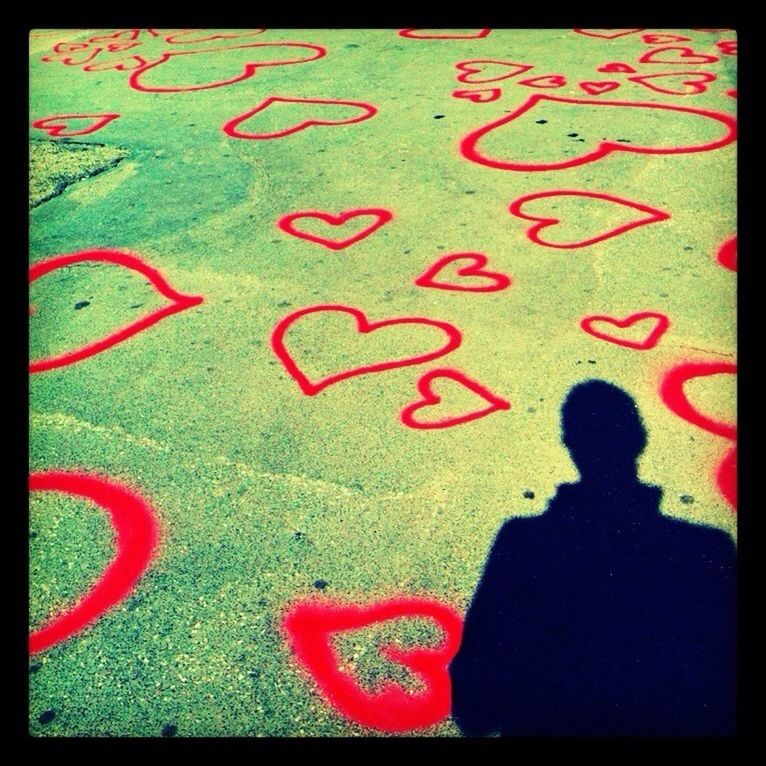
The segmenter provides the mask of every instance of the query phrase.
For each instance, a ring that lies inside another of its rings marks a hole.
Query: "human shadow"
[[[580,473],[580,482],[560,485],[545,514],[508,520],[499,530],[465,620],[462,644],[450,667],[454,720],[466,736],[727,736],[736,733],[736,551],[730,536],[722,531],[663,516],[659,510],[662,489],[638,482],[636,462],[646,443],[646,433],[632,397],[605,381],[589,380],[572,388],[562,408],[562,437]]]

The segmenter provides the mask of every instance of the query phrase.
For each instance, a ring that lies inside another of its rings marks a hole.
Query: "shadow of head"
[[[634,400],[623,390],[603,380],[590,380],[579,384],[571,389],[562,407],[562,438],[583,480],[604,480],[618,477],[623,478],[636,475],[636,460],[646,446],[646,432]]]

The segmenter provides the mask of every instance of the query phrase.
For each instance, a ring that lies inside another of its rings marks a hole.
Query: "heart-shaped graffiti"
[[[282,622],[286,641],[298,663],[316,684],[322,697],[344,716],[364,726],[387,732],[406,732],[426,728],[448,717],[451,707],[451,684],[447,666],[459,648],[462,631],[462,618],[451,607],[429,598],[402,596],[375,603],[360,605],[339,603],[327,600],[313,600],[295,604],[286,610]],[[426,686],[422,692],[410,693],[396,683],[387,681],[371,693],[361,687],[354,676],[340,669],[341,660],[332,642],[332,636],[403,618],[414,618],[434,621],[443,633],[443,640],[435,647],[417,647],[406,649],[393,645],[379,646],[378,651],[381,656],[409,669]]]
[[[99,130],[121,115],[114,113],[103,113],[101,114],[68,114],[54,115],[38,119],[32,122],[32,127],[45,131],[52,137],[66,137],[90,134]],[[81,125],[84,120],[86,125],[77,129],[72,129],[79,121]]]
[[[133,322],[102,339],[56,356],[29,362],[29,373],[36,373],[68,365],[95,355],[129,338],[166,317],[202,303],[203,297],[185,295],[175,291],[159,272],[134,255],[112,250],[95,249],[57,256],[33,264],[29,269],[29,284],[55,270],[83,262],[98,262],[115,264],[142,274],[160,294],[169,299],[171,303]]]
[[[565,86],[567,82],[566,77],[556,74],[554,75],[548,75],[531,78],[519,81],[519,84],[529,87],[538,88],[559,88]]]
[[[98,581],[76,604],[30,634],[29,639],[29,653],[42,652],[80,632],[92,624],[107,611],[128,596],[151,562],[159,540],[159,529],[154,510],[146,501],[130,489],[110,479],[76,472],[47,471],[30,474],[29,479],[30,492],[41,491],[57,492],[91,501],[107,513],[115,534],[116,554],[104,571]]]
[[[718,61],[718,57],[713,55],[699,53],[690,48],[682,46],[669,46],[660,48],[653,48],[643,54],[639,59],[639,63],[656,64],[695,64],[712,63]]]
[[[716,80],[716,75],[704,72],[680,72],[678,73],[666,73],[651,75],[638,75],[626,78],[629,80],[661,93],[673,95],[693,95],[705,92],[707,88],[706,84]]]
[[[532,65],[523,64],[495,59],[473,59],[456,63],[455,66],[459,73],[456,79],[463,84],[482,84],[504,80],[516,76],[532,69]]]
[[[488,262],[487,256],[481,253],[468,252],[445,255],[432,264],[425,272],[415,279],[414,284],[423,287],[454,291],[477,292],[493,292],[503,290],[509,287],[512,280],[505,274],[485,268]],[[457,266],[455,272],[457,277],[479,279],[479,282],[465,279],[456,280],[454,276],[451,280],[441,277],[442,273],[452,266]],[[462,262],[467,262],[466,265],[457,265]]]
[[[636,73],[635,69],[629,65],[621,62],[609,62],[597,68],[597,71],[604,73]]]
[[[278,228],[293,236],[320,244],[336,251],[344,249],[357,242],[369,236],[394,217],[390,210],[379,208],[355,208],[338,214],[334,214],[318,211],[299,211],[285,215],[277,221]],[[302,230],[296,225],[297,221],[309,219],[319,220],[331,227],[345,227],[348,222],[359,223],[359,219],[370,218],[375,218],[372,222],[364,226],[355,233],[342,239],[335,239],[315,234]]]
[[[478,103],[485,103],[497,100],[502,94],[501,88],[489,88],[487,89],[465,90],[456,90],[452,92],[453,97],[466,99]]]
[[[620,87],[620,83],[612,81],[584,81],[579,83],[579,86],[582,90],[591,95],[598,95],[602,93],[608,92],[617,88]]]
[[[646,350],[654,348],[668,328],[670,324],[668,317],[663,313],[648,311],[644,311],[632,314],[624,319],[620,319],[604,315],[593,315],[585,317],[581,320],[580,326],[586,332],[595,337],[614,344],[638,350]],[[610,332],[596,328],[597,323],[602,325],[606,324],[616,328],[625,329],[643,322],[649,322],[653,325],[649,332],[640,340],[634,340],[615,334],[614,329]]]
[[[590,29],[574,28],[574,32],[583,35],[603,39],[614,39],[643,31],[643,28],[625,29]]]
[[[737,506],[737,447],[735,446],[729,450],[724,458],[716,470],[716,483],[719,490],[728,503],[736,510]]]
[[[717,262],[721,265],[730,270],[736,272],[737,270],[737,236],[736,235],[726,240],[720,247],[716,255]]]
[[[398,31],[398,35],[405,38],[431,40],[435,39],[444,40],[477,39],[486,37],[491,33],[491,28],[485,28],[466,33],[457,33],[446,30],[410,29],[402,29]]]

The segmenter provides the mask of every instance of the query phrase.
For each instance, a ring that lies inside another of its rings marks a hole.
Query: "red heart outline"
[[[690,423],[704,430],[731,440],[735,440],[737,436],[737,426],[715,420],[700,412],[691,405],[683,390],[683,385],[688,381],[694,378],[719,374],[737,374],[737,364],[729,362],[706,362],[684,362],[668,370],[662,378],[659,391],[662,401],[673,413]]]
[[[522,64],[502,60],[490,59],[472,59],[455,63],[455,67],[460,73],[456,78],[458,82],[465,84],[482,84],[500,81],[517,76],[532,69],[533,65]],[[490,64],[497,65],[505,67],[515,67],[517,70],[506,74],[498,76],[480,79],[472,78],[473,75],[480,75],[486,67],[477,65],[486,65]]]
[[[141,33],[141,29],[132,28],[130,29],[123,29],[110,34],[93,36],[87,41],[91,42],[103,42],[118,39],[137,40]]]
[[[579,86],[582,90],[591,95],[598,95],[602,93],[608,92],[620,87],[620,83],[612,81],[584,81],[579,83]]]
[[[271,339],[272,350],[305,395],[311,396],[315,395],[328,386],[345,379],[364,374],[420,364],[442,357],[459,347],[462,341],[462,334],[453,324],[421,317],[401,317],[370,323],[363,312],[357,308],[336,304],[321,304],[300,309],[289,314],[279,321],[272,332]],[[356,320],[358,333],[366,334],[383,327],[402,324],[415,324],[433,326],[443,331],[448,336],[448,342],[438,350],[411,357],[352,368],[324,378],[316,382],[310,381],[299,368],[284,345],[284,336],[291,325],[305,315],[327,311],[336,311],[351,314]]]
[[[158,58],[133,71],[129,79],[130,87],[141,92],[164,93],[190,92],[225,86],[251,78],[259,68],[304,63],[323,58],[328,51],[322,46],[307,43],[289,42],[268,42],[266,43],[252,43],[228,46],[206,50],[198,50],[166,51]],[[217,53],[228,50],[271,47],[275,46],[311,49],[317,54],[305,58],[245,63],[243,72],[232,78],[199,85],[161,87],[163,86],[148,86],[141,82],[141,78],[149,71],[163,64],[173,57],[193,55],[204,53]]]
[[[635,69],[629,65],[621,62],[609,62],[597,68],[597,72],[608,73],[636,73]]]
[[[171,303],[133,322],[102,339],[85,345],[78,349],[48,358],[30,362],[29,373],[36,373],[69,365],[95,355],[131,337],[166,317],[202,303],[203,297],[181,294],[171,287],[159,271],[150,266],[136,256],[115,250],[96,249],[55,256],[33,264],[29,269],[29,284],[49,273],[63,267],[87,261],[95,261],[119,265],[140,273],[149,280],[158,293],[169,299]]]
[[[278,220],[277,225],[281,230],[292,236],[319,244],[336,251],[342,250],[367,237],[393,218],[393,213],[389,210],[381,208],[354,208],[342,212],[337,215],[320,211],[297,211],[283,216]],[[341,225],[358,216],[375,216],[377,220],[356,234],[343,240],[334,240],[302,231],[294,227],[293,223],[296,219],[307,218],[314,218],[319,219],[331,225]]]
[[[410,428],[428,430],[448,428],[472,421],[501,410],[509,410],[511,406],[510,402],[494,394],[479,382],[470,378],[462,372],[453,368],[437,368],[427,372],[418,380],[417,388],[422,398],[411,402],[400,411],[400,419],[402,423]],[[423,408],[438,405],[442,400],[440,396],[433,391],[431,384],[435,378],[446,378],[451,379],[470,390],[489,403],[488,407],[457,416],[444,418],[434,421],[422,421],[415,418],[415,413]]]
[[[66,137],[90,134],[102,128],[110,122],[120,116],[118,113],[105,113],[101,114],[68,114],[54,115],[38,119],[32,122],[32,127],[45,131],[52,137]],[[94,120],[93,124],[87,128],[78,131],[64,132],[67,128],[67,124],[46,124],[52,121],[57,121],[75,119],[81,119],[88,118]]]
[[[497,100],[502,94],[501,88],[487,88],[489,89],[465,90],[456,90],[452,92],[453,97],[467,99],[476,103],[487,103]]]
[[[567,82],[566,78],[562,75],[554,74],[556,75],[550,75],[540,76],[519,81],[518,84],[535,88],[559,88],[565,86]]]
[[[737,506],[737,447],[735,446],[729,450],[724,458],[719,465],[716,471],[716,484],[720,492],[726,500],[736,512]]]
[[[724,267],[734,272],[737,272],[737,235],[734,235],[723,243],[718,250],[716,257],[717,262]]]
[[[643,31],[643,28],[612,30],[613,34],[599,34],[597,30],[588,30],[580,28],[574,28],[573,31],[582,35],[603,39],[613,39]],[[602,32],[607,32],[611,30],[599,30]]]
[[[261,34],[266,31],[265,27],[241,34],[215,34],[202,37],[198,39],[184,39],[180,41],[174,38],[183,37],[198,32],[205,31],[200,29],[186,29],[182,31],[176,31],[164,37],[164,41],[169,44],[197,44],[221,39],[228,40],[246,38],[252,37]]]
[[[414,284],[421,287],[452,291],[477,292],[494,292],[503,290],[511,286],[511,279],[504,273],[484,269],[488,262],[487,256],[481,253],[473,252],[460,252],[462,253],[449,254],[440,258],[427,268],[425,272],[414,280]],[[438,281],[434,277],[448,265],[459,260],[470,260],[473,264],[458,268],[457,275],[467,277],[474,276],[488,278],[491,284],[479,285],[463,285],[450,282]]]
[[[661,337],[671,325],[669,319],[665,314],[658,312],[644,311],[632,314],[622,320],[604,315],[593,315],[584,317],[580,323],[580,327],[587,333],[602,340],[625,347],[637,350],[648,350],[654,348],[658,343]],[[644,319],[656,319],[656,324],[653,330],[641,341],[633,341],[620,338],[598,330],[593,327],[594,322],[603,322],[611,324],[619,328],[626,328]]]
[[[552,190],[525,195],[513,201],[509,207],[509,212],[518,218],[536,222],[533,226],[529,227],[526,232],[527,238],[539,245],[561,249],[572,249],[588,246],[618,235],[636,227],[669,219],[670,214],[644,204],[635,202],[613,195],[597,192],[590,192],[579,190]],[[523,213],[521,209],[526,202],[533,200],[560,196],[567,196],[586,197],[603,200],[635,209],[648,214],[648,217],[629,222],[599,235],[579,242],[561,243],[552,243],[544,240],[538,235],[543,229],[560,224],[560,218],[534,216]]]
[[[79,66],[86,63],[96,57],[102,51],[102,47],[98,47],[90,49],[88,45],[84,43],[80,44],[72,43],[59,43],[54,47],[55,55],[48,55],[41,57],[41,61],[48,63],[59,62],[68,66]],[[86,49],[88,54],[83,57],[65,55],[70,51],[60,51],[61,46],[70,46],[70,50],[81,50]]]
[[[115,534],[116,553],[97,582],[76,604],[29,635],[29,652],[33,654],[44,651],[80,632],[92,624],[111,608],[126,598],[148,567],[155,555],[160,535],[155,512],[146,500],[130,489],[108,478],[77,472],[48,471],[29,474],[29,491],[52,491],[90,500],[107,513]]]
[[[509,114],[474,130],[467,134],[460,142],[459,149],[464,158],[475,163],[499,169],[527,171],[540,171],[570,168],[600,159],[615,151],[622,151],[646,154],[674,154],[707,151],[725,146],[734,141],[737,133],[737,123],[734,117],[726,114],[696,108],[646,102],[594,100],[579,99],[541,94],[533,94],[519,107]],[[710,118],[722,123],[728,128],[725,137],[697,146],[676,146],[668,148],[656,148],[622,144],[608,141],[599,143],[596,149],[578,157],[554,163],[527,164],[516,162],[507,162],[484,156],[477,149],[477,143],[487,133],[520,117],[542,100],[574,104],[645,108],[689,113]]]
[[[735,40],[716,41],[716,45],[719,49],[723,55],[730,55],[737,56],[737,41]]]
[[[408,29],[402,29],[398,30],[398,35],[405,38],[412,39],[422,39],[426,40],[441,39],[478,39],[487,37],[491,33],[491,28],[478,29],[479,34],[471,35],[418,35],[413,33],[424,30],[410,28]]]
[[[693,95],[705,92],[707,89],[705,83],[714,82],[717,78],[715,74],[704,72],[672,72],[650,75],[638,75],[626,78],[629,80],[664,94],[677,95]],[[693,92],[675,90],[661,87],[648,81],[664,78],[683,77],[688,77],[697,78],[694,80],[687,80],[682,83],[693,88]]]
[[[691,38],[679,35],[671,34],[644,34],[641,39],[644,42],[651,45],[660,45],[677,42],[686,42],[691,41]]]
[[[697,53],[691,48],[683,46],[666,46],[668,47],[655,48],[648,50],[638,59],[639,63],[656,64],[697,64],[712,63],[718,61],[718,57],[712,55]],[[669,60],[656,57],[668,51],[680,51],[677,58]]]
[[[312,126],[326,126],[352,124],[366,120],[374,116],[378,111],[376,107],[364,102],[323,99],[293,98],[270,96],[252,109],[231,119],[222,126],[223,132],[233,138],[250,139],[269,139],[287,136]],[[237,129],[238,125],[275,102],[332,104],[356,107],[365,111],[359,116],[342,120],[330,121],[308,119],[289,128],[275,133],[259,134],[240,133]]]
[[[387,732],[407,732],[432,726],[448,716],[451,709],[451,682],[447,667],[459,648],[462,635],[462,618],[454,609],[434,599],[417,596],[399,596],[375,603],[360,605],[315,599],[296,603],[285,610],[281,623],[284,638],[299,665],[317,686],[322,697],[345,717],[366,727]],[[435,647],[403,649],[393,645],[380,646],[378,650],[380,655],[409,669],[426,685],[426,691],[410,694],[395,682],[384,682],[378,691],[370,693],[359,686],[352,676],[339,670],[340,659],[331,642],[331,635],[363,628],[383,622],[405,617],[430,619],[438,624],[444,634],[441,643]]]

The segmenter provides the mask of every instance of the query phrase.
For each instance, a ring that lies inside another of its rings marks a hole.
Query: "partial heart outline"
[[[716,255],[716,259],[719,264],[731,271],[737,272],[737,235],[734,235],[725,241],[719,248]]]
[[[609,62],[597,68],[596,71],[604,73],[634,73],[637,71],[631,66],[621,62]]]
[[[81,632],[98,620],[103,614],[126,598],[150,565],[159,544],[160,532],[155,512],[148,502],[134,491],[108,478],[79,472],[57,471],[45,471],[29,474],[29,490],[57,492],[91,501],[108,514],[115,536],[116,554],[104,570],[96,584],[74,605],[29,635],[29,652],[33,654],[44,651]]]
[[[527,238],[539,245],[561,249],[574,249],[588,246],[621,234],[636,227],[669,219],[670,214],[650,206],[613,195],[597,192],[590,192],[582,190],[551,190],[525,195],[513,201],[509,207],[509,212],[516,217],[537,223],[527,229],[526,234]],[[582,241],[565,243],[553,243],[540,238],[540,232],[548,227],[555,226],[561,223],[561,219],[553,217],[544,217],[525,214],[521,209],[525,203],[534,200],[562,196],[572,196],[598,199],[628,207],[647,213],[648,217],[626,223],[620,226],[598,235]]]
[[[564,87],[567,83],[566,79],[563,75],[556,74],[533,77],[518,82],[519,85],[536,88],[545,88],[550,89]]]
[[[472,252],[461,252],[443,256],[431,265],[418,277],[414,280],[414,284],[421,287],[451,291],[478,292],[484,293],[500,291],[508,288],[512,284],[509,276],[500,272],[484,269],[488,262],[487,256],[482,253]],[[472,276],[489,278],[491,284],[479,285],[463,285],[452,282],[443,282],[433,278],[448,265],[461,260],[470,260],[473,264],[457,269],[457,275],[468,277]]]
[[[368,728],[389,732],[406,732],[426,728],[440,722],[449,715],[451,708],[451,680],[447,667],[460,646],[463,622],[461,616],[452,608],[434,599],[418,596],[398,596],[374,603],[354,604],[316,599],[295,603],[284,611],[281,622],[284,639],[298,664],[317,686],[323,699],[347,718]],[[350,674],[340,670],[341,659],[332,643],[331,636],[402,618],[431,619],[441,628],[444,637],[436,647],[416,647],[405,649],[391,644],[378,647],[379,655],[409,669],[426,687],[423,692],[409,693],[395,682],[386,681],[375,692],[367,692]]]
[[[32,127],[45,131],[52,137],[67,137],[85,135],[95,132],[121,116],[117,113],[110,113],[94,114],[66,114],[54,115],[38,119],[32,122]],[[84,119],[82,118],[92,119],[95,121],[86,129],[68,132],[63,132],[67,129],[67,124],[55,124],[56,121],[76,119]]]
[[[620,87],[620,83],[613,81],[583,81],[578,83],[579,87],[584,91],[590,95],[599,95],[603,93],[611,91]]]
[[[737,119],[730,115],[697,108],[647,102],[619,101],[580,99],[540,94],[533,94],[519,107],[511,113],[470,132],[460,141],[459,149],[463,157],[469,161],[497,169],[525,171],[543,171],[570,168],[598,160],[616,151],[658,155],[688,153],[713,150],[727,145],[736,139],[737,131]],[[714,119],[727,127],[727,134],[723,137],[698,146],[677,146],[666,148],[658,148],[629,145],[607,141],[599,143],[596,149],[574,158],[554,163],[530,163],[508,162],[484,156],[477,150],[477,144],[481,138],[493,130],[520,117],[542,100],[564,103],[606,107],[612,106],[657,109],[675,112],[683,112]]]
[[[648,34],[642,35],[642,41],[650,45],[662,45],[677,42],[690,42],[691,38],[679,35],[664,33],[658,34]]]
[[[716,47],[718,47],[720,51],[723,55],[730,55],[737,56],[737,41],[735,40],[716,41]]]
[[[714,82],[717,78],[715,74],[704,72],[670,72],[648,75],[637,75],[629,77],[627,79],[661,93],[666,94],[683,96],[703,93],[707,90],[706,83]],[[696,79],[684,81],[682,84],[692,86],[693,92],[675,90],[662,87],[650,81],[673,77],[690,77]]]
[[[427,372],[418,379],[417,386],[421,398],[412,402],[404,407],[400,413],[400,420],[404,425],[414,429],[430,430],[448,428],[476,420],[498,411],[509,410],[511,406],[510,402],[496,395],[476,380],[470,378],[461,371],[453,368],[437,368]],[[433,391],[432,382],[437,378],[453,380],[476,394],[489,403],[487,407],[457,416],[448,417],[433,421],[423,421],[415,419],[415,413],[424,408],[437,405],[443,401],[441,397]]]
[[[226,86],[248,79],[257,73],[258,69],[267,67],[306,63],[322,58],[327,54],[327,50],[322,46],[307,43],[291,42],[269,42],[265,43],[252,43],[200,50],[176,50],[163,52],[160,57],[151,61],[132,72],[128,82],[131,88],[137,91],[155,93],[168,93],[191,92]],[[269,48],[267,47],[298,48],[313,50],[316,55],[294,59],[246,63],[242,72],[235,77],[199,85],[179,86],[149,86],[141,81],[146,73],[162,65],[171,58],[209,53],[213,54],[228,50],[259,48]]]
[[[659,48],[653,48],[647,51],[638,59],[639,63],[652,64],[674,64],[679,65],[713,63],[718,61],[718,57],[713,55],[698,53],[691,48],[684,46],[667,46]],[[679,55],[670,60],[657,57],[669,51],[680,51]]]
[[[389,210],[381,208],[354,208],[335,214],[313,210],[298,211],[282,216],[276,224],[284,232],[292,236],[319,244],[336,251],[342,250],[371,235],[382,226],[393,219],[393,213]],[[352,219],[361,216],[375,216],[377,220],[356,234],[343,240],[334,240],[306,232],[294,227],[293,222],[303,218],[315,218],[332,225],[341,225]]]
[[[158,293],[169,299],[171,303],[133,322],[103,338],[74,350],[56,356],[30,362],[29,373],[36,373],[66,366],[98,354],[150,327],[166,317],[200,304],[204,299],[200,296],[191,296],[182,294],[173,289],[161,273],[136,256],[115,250],[93,249],[53,257],[33,264],[29,269],[29,284],[49,273],[61,268],[79,263],[93,261],[118,265],[139,273],[148,279]]]
[[[457,81],[464,84],[474,85],[500,81],[514,77],[533,69],[533,65],[521,64],[504,60],[490,59],[471,59],[457,62],[454,67],[461,73],[456,76]],[[488,64],[510,68],[514,66],[515,70],[503,75],[480,79],[473,77],[475,75],[480,75],[485,67],[476,65],[490,65]]]
[[[613,317],[605,315],[592,315],[584,317],[580,323],[580,327],[587,333],[601,340],[625,347],[637,350],[648,350],[656,347],[660,339],[670,326],[669,318],[664,313],[649,311],[644,311],[632,314],[623,319]],[[594,322],[599,322],[611,324],[619,328],[626,328],[646,319],[656,319],[656,324],[653,330],[641,341],[634,341],[617,337],[598,330],[593,327]]]
[[[573,31],[579,34],[591,37],[603,39],[614,39],[643,31],[643,28],[610,30],[588,30],[580,28],[574,28]],[[609,34],[599,34],[599,32],[612,32]]]
[[[327,387],[342,380],[360,375],[424,363],[442,357],[459,347],[462,341],[462,335],[456,327],[449,323],[422,317],[401,317],[373,322],[369,321],[363,311],[353,307],[336,304],[322,304],[303,308],[289,314],[281,319],[274,328],[271,335],[271,347],[277,357],[305,395],[314,396]],[[285,347],[284,336],[292,324],[302,317],[310,314],[331,311],[340,312],[352,315],[356,321],[356,332],[366,334],[383,327],[404,324],[426,325],[438,328],[448,336],[448,342],[436,351],[414,356],[348,369],[313,382],[302,372]]]
[[[716,420],[699,411],[692,405],[683,391],[683,387],[686,382],[695,378],[719,374],[737,374],[737,364],[729,362],[706,362],[684,362],[675,366],[667,371],[662,378],[659,390],[661,400],[674,414],[692,424],[710,433],[735,441],[737,437],[737,425]]]
[[[442,40],[467,39],[479,39],[487,37],[492,32],[490,28],[478,29],[479,34],[471,35],[422,35],[412,34],[421,31],[425,31],[422,29],[409,28],[398,30],[398,35],[405,38],[412,39],[420,39],[429,40],[438,39]]]
[[[490,88],[486,89],[466,90],[456,90],[452,92],[453,97],[466,99],[476,103],[486,103],[494,101],[501,97],[502,93],[501,88]]]
[[[252,37],[264,33],[267,29],[262,28],[251,30],[247,33],[233,34],[214,34],[191,40],[185,39],[180,41],[174,38],[181,37],[200,32],[204,32],[204,30],[196,29],[188,29],[178,32],[174,32],[164,37],[164,41],[169,44],[197,44],[221,39],[224,40],[233,40]]]
[[[233,138],[263,140],[278,138],[290,135],[312,126],[327,126],[353,124],[366,120],[374,116],[378,111],[376,107],[370,104],[363,102],[326,99],[290,98],[286,97],[270,96],[255,107],[231,119],[222,126],[223,132]],[[349,106],[362,109],[364,113],[356,117],[335,121],[317,120],[309,119],[282,131],[264,134],[240,133],[237,129],[238,125],[275,102],[329,104]]]
[[[737,506],[737,445],[729,450],[719,465],[716,470],[716,484],[721,494],[736,512]]]

